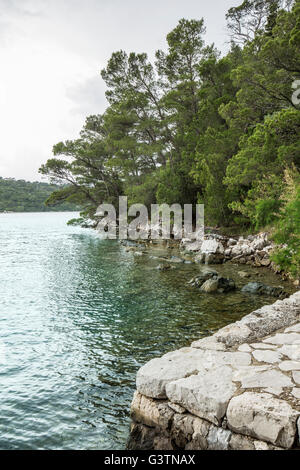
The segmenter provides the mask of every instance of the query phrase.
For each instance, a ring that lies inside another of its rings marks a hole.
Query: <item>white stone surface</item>
[[[211,240],[205,240],[202,244],[201,248],[201,252],[207,254],[213,254],[218,253],[222,254],[224,253],[224,249],[223,245],[219,242],[213,239],[209,239]]]
[[[208,446],[208,450],[228,450],[229,448],[229,443],[232,435],[231,431],[220,428],[213,426],[212,426],[208,434],[207,438]]]
[[[226,349],[225,345],[222,343],[217,341],[217,340],[214,335],[209,337],[205,338],[204,338],[197,341],[193,342],[191,346],[194,348],[196,348],[208,350],[225,351]]]
[[[300,389],[299,387],[295,387],[294,389],[293,387],[291,394],[292,392],[292,394],[295,398],[300,399]]]
[[[285,401],[273,397],[269,394],[263,393],[246,392],[241,395],[235,397],[230,400],[227,411],[228,427],[235,432],[251,436],[260,440],[269,442],[284,448],[288,448],[292,447],[296,434],[296,421],[299,414]]]
[[[223,366],[207,372],[176,381],[170,382],[166,387],[166,392],[169,400],[182,406],[195,415],[219,426],[226,412],[227,406],[229,401],[235,393],[237,387],[232,382],[232,369],[227,366]]]
[[[241,352],[250,352],[252,351],[251,347],[247,344],[242,344],[244,345],[239,346],[238,351]]]
[[[136,385],[139,392],[147,397],[156,398],[166,398],[165,388],[167,383],[193,374],[197,374],[201,367],[204,351],[191,348],[187,348],[184,350],[180,350],[167,354],[161,358],[153,359],[146,364],[138,371]]]
[[[253,351],[252,355],[258,362],[273,363],[278,363],[280,360],[282,356],[281,355],[278,351],[266,350],[255,350],[257,351]]]
[[[292,373],[292,376],[295,383],[300,385],[300,371],[296,371]]]

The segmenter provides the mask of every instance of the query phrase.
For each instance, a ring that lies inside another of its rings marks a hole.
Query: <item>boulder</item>
[[[230,400],[227,411],[228,427],[234,432],[251,436],[260,440],[269,442],[277,446],[285,448],[291,448],[294,442],[296,435],[296,423],[299,413],[290,406],[287,402],[274,397],[267,393],[246,392],[241,395],[235,397]]]
[[[218,275],[217,271],[209,270],[204,271],[198,276],[192,279],[189,284],[195,287],[200,287],[201,291],[206,293],[219,292],[229,292],[235,290],[236,288],[235,282],[231,279],[224,278]]]
[[[210,279],[206,281],[205,281],[201,288],[200,287],[201,292],[210,293],[217,292],[218,290],[218,280],[216,279]]]
[[[285,295],[286,294],[284,290],[281,286],[279,287],[268,286],[262,283],[258,282],[251,282],[244,286],[241,291],[244,293],[247,293],[259,295],[264,295],[277,297],[281,297]]]
[[[200,374],[168,383],[166,387],[166,393],[170,401],[174,402],[179,404],[195,415],[219,426],[225,414],[228,403],[234,394],[237,388],[232,382],[232,369],[226,365],[209,371],[204,374]]]

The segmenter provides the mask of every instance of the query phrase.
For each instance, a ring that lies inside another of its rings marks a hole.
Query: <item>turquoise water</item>
[[[135,386],[136,371],[147,360],[178,347],[188,345],[191,340],[204,336],[224,325],[238,319],[255,308],[274,299],[246,296],[238,293],[223,295],[205,295],[186,285],[187,281],[202,268],[197,265],[176,265],[174,270],[163,272],[157,270],[158,260],[149,256],[137,257],[125,251],[118,243],[100,240],[93,231],[66,226],[66,221],[75,216],[70,213],[42,213],[38,214],[0,214],[0,284],[1,288],[0,329],[0,449],[124,449],[128,435],[130,403]],[[217,269],[236,279],[239,268],[228,265]],[[278,279],[267,271],[260,271],[270,284],[278,284]],[[253,279],[257,279],[256,271],[251,270]]]

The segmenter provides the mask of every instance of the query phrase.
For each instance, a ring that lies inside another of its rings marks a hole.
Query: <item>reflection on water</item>
[[[121,449],[125,447],[129,422],[128,412],[135,384],[135,372],[147,360],[178,347],[187,345],[192,341],[238,319],[255,308],[273,300],[268,298],[243,295],[239,293],[205,295],[185,283],[202,268],[196,265],[176,265],[174,270],[163,272],[157,270],[158,261],[147,256],[137,257],[125,252],[117,242],[100,241],[94,232],[66,226],[66,221],[75,215],[65,213],[37,214],[0,214],[0,271],[1,299],[0,322],[1,339],[0,346],[0,371],[1,389],[0,412],[0,449]],[[219,271],[238,280],[236,267],[228,265],[216,267]],[[278,279],[267,271],[260,271],[268,283],[278,284]],[[256,271],[252,269],[252,279],[256,279]],[[250,281],[239,280],[240,286]]]

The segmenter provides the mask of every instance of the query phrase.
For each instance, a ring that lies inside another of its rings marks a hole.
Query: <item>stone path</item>
[[[300,291],[289,298],[264,307],[248,315],[241,320],[220,330],[213,336],[196,341],[188,348],[184,348],[167,354],[157,359],[153,359],[140,369],[137,375],[137,389],[139,394],[153,400],[165,400],[172,411],[177,406],[177,413],[182,414],[186,413],[212,424],[214,428],[237,435],[247,436],[264,443],[269,443],[279,448],[291,448],[299,444],[300,418]]]

